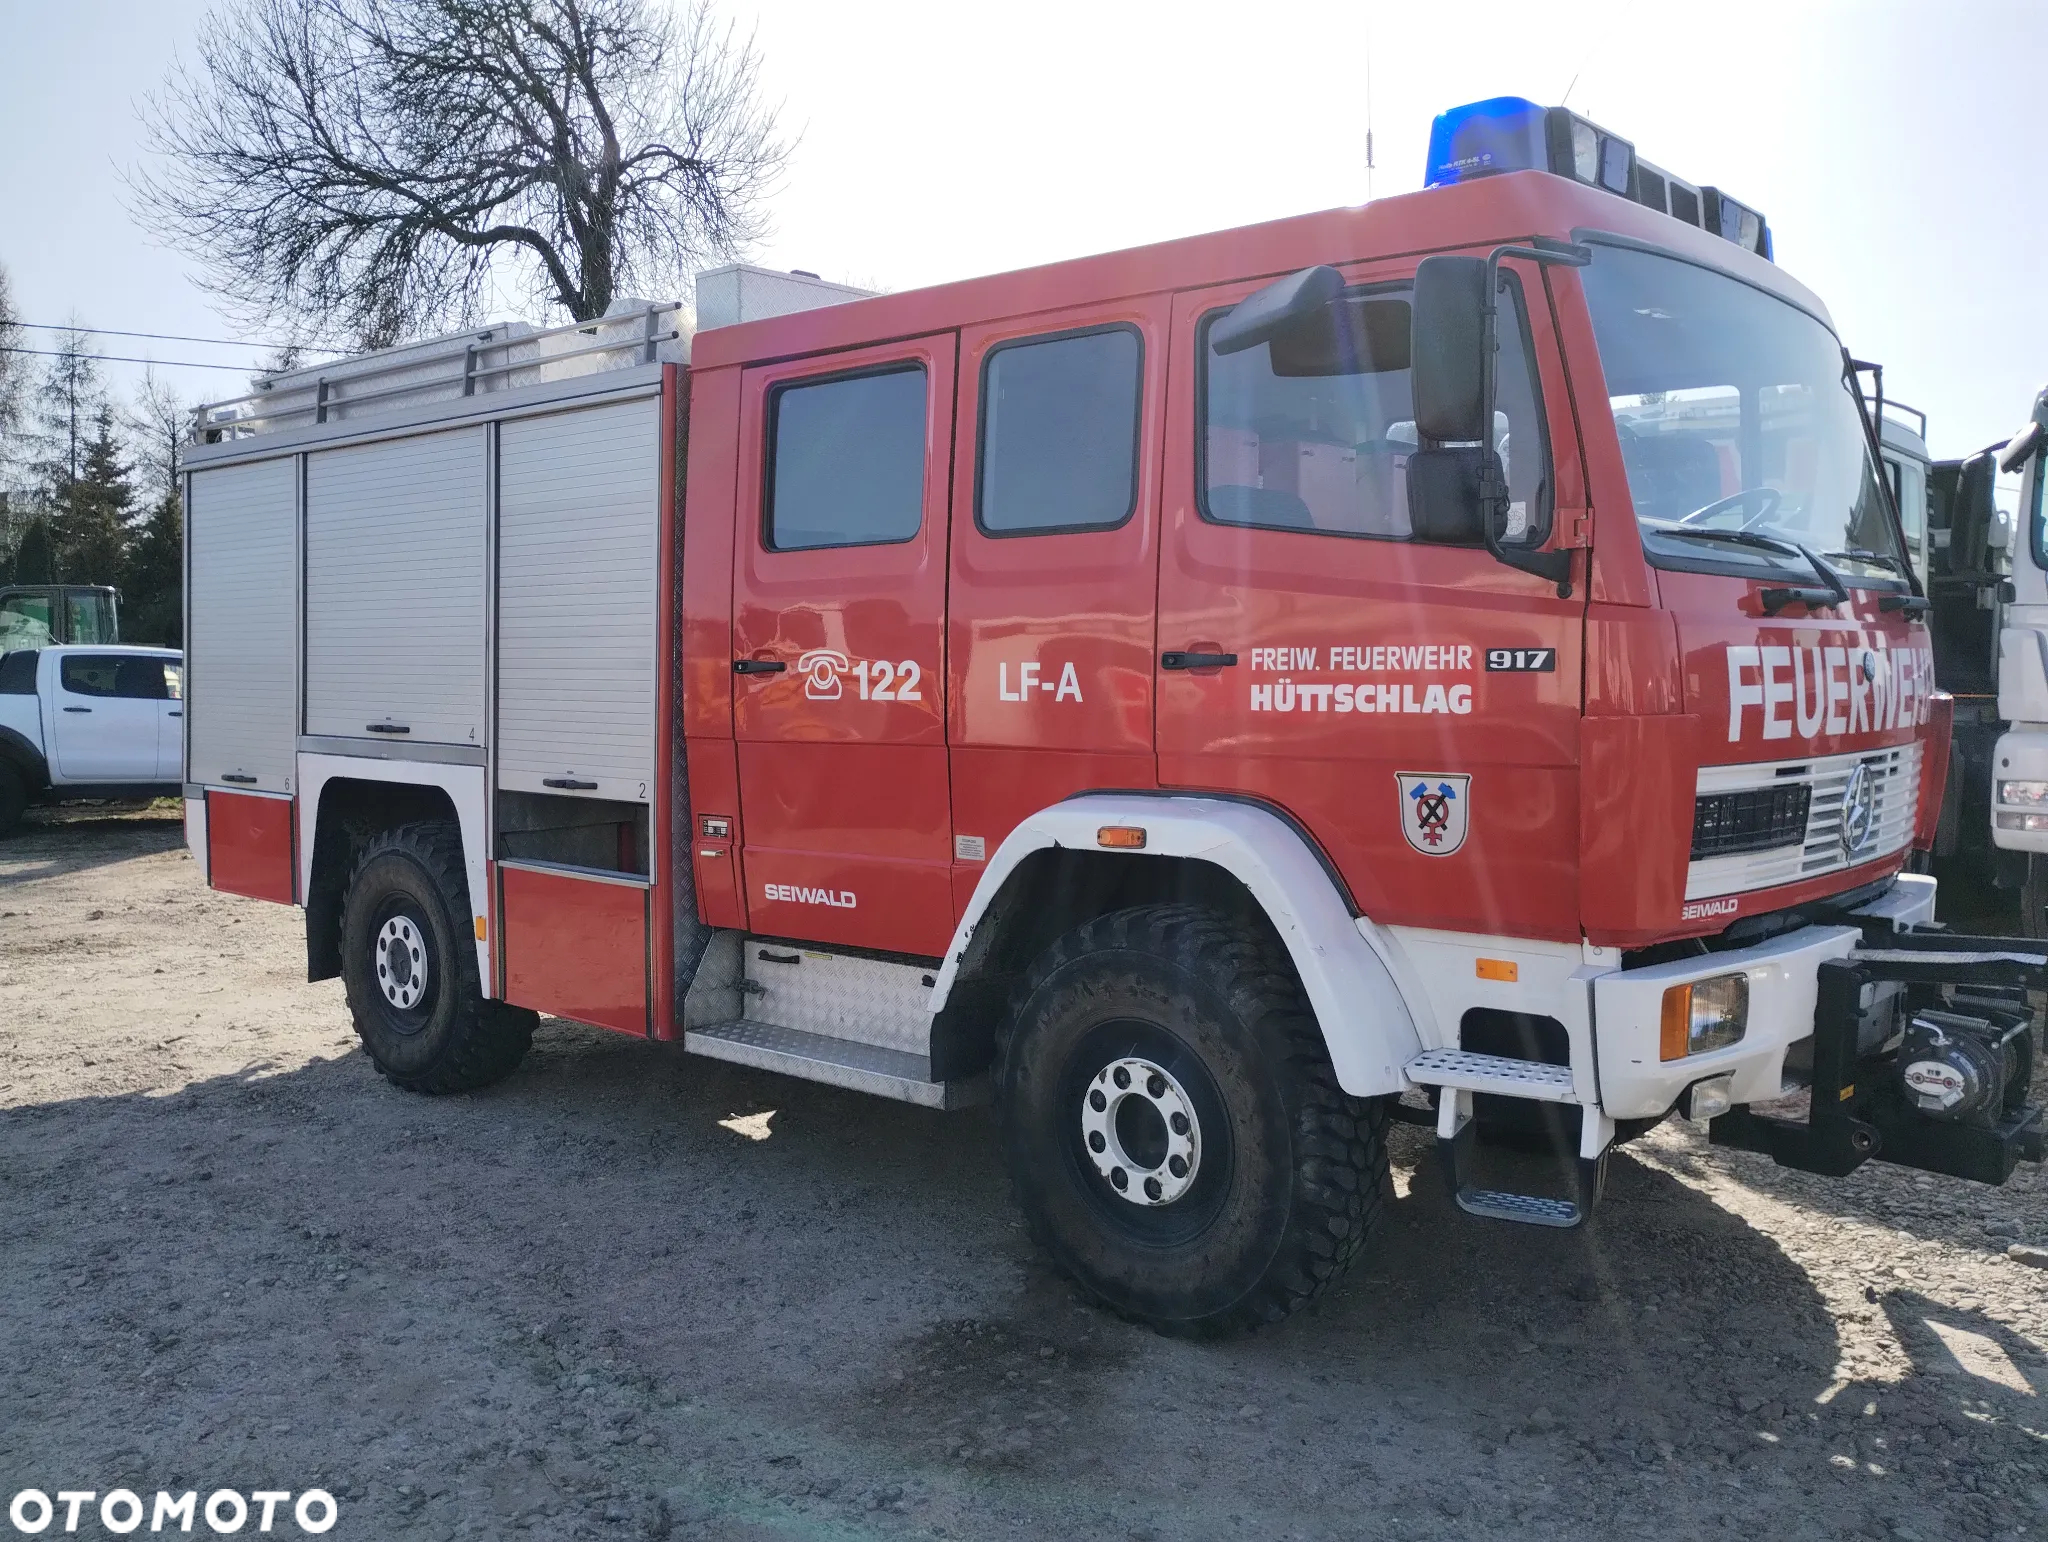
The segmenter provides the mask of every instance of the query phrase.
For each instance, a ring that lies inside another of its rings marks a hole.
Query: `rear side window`
[[[1142,351],[1138,333],[1127,326],[1004,344],[989,353],[983,367],[976,521],[984,532],[996,535],[1112,527],[1127,521],[1135,507]]]
[[[902,542],[915,537],[922,519],[926,449],[926,374],[921,365],[909,366],[778,387],[770,400],[766,540],[772,550],[797,550]]]
[[[132,657],[119,660],[116,675],[116,695],[121,697],[160,700],[171,699],[177,694],[170,689],[166,661],[151,657]]]
[[[22,649],[0,656],[0,694],[23,695],[33,696],[36,691],[36,680],[39,651],[34,649]]]

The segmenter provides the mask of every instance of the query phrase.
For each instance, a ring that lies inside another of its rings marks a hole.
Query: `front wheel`
[[[454,1093],[484,1087],[511,1073],[529,1047],[538,1016],[482,996],[459,832],[446,823],[420,823],[383,832],[366,843],[349,882],[341,920],[342,975],[357,1033],[380,1072],[398,1086],[425,1093]]]
[[[10,833],[19,822],[27,806],[27,789],[20,775],[9,765],[0,762],[0,837]]]
[[[2021,890],[2021,936],[2036,940],[2048,938],[2048,855],[2029,853],[2026,859],[2025,877]]]
[[[1065,1272],[1111,1309],[1167,1333],[1206,1336],[1243,1330],[1282,1318],[1326,1289],[1356,1254],[1382,1203],[1387,1165],[1384,1108],[1341,1091],[1312,1015],[1284,953],[1213,912],[1182,906],[1149,906],[1099,917],[1055,944],[1034,966],[1002,1035],[993,1079],[1006,1159],[1033,1234]]]

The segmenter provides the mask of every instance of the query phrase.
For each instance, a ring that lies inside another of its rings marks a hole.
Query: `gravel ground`
[[[985,1113],[940,1115],[683,1056],[675,1049],[549,1021],[521,1072],[488,1094],[432,1101],[389,1090],[354,1047],[337,981],[306,985],[297,913],[204,890],[168,819],[43,816],[0,849],[0,1489],[331,1489],[341,1503],[334,1538],[1164,1538],[2041,1537],[2048,1526],[2048,1274],[2005,1256],[2012,1237],[2048,1244],[2048,1182],[2033,1168],[2001,1191],[1876,1166],[1832,1184],[1717,1150],[1675,1121],[1615,1158],[1608,1200],[1584,1234],[1470,1222],[1444,1200],[1424,1131],[1398,1131],[1391,1221],[1337,1295],[1279,1328],[1215,1347],[1171,1342],[1084,1308],[1028,1247],[1007,1198]]]

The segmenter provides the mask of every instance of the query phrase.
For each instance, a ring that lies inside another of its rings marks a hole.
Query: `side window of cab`
[[[1199,333],[1199,513],[1210,522],[1392,541],[1417,540],[1409,504],[1408,461],[1422,446],[1416,426],[1410,370],[1411,285],[1356,287],[1277,337],[1234,353],[1219,353],[1210,342],[1210,330],[1230,309],[1223,306],[1203,317]],[[1509,499],[1505,543],[1536,545],[1548,535],[1552,495],[1547,441],[1519,288],[1504,274],[1492,446],[1505,470]]]

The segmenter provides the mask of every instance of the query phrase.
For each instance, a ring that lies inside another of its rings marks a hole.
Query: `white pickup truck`
[[[183,757],[183,658],[176,650],[118,646],[52,646],[0,656],[0,836],[12,829],[29,803],[75,797],[177,796],[181,790]]]

